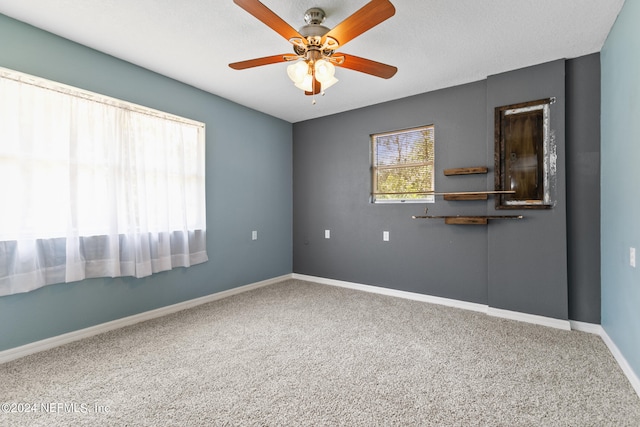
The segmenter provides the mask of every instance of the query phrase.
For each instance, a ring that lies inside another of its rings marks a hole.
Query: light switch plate
[[[634,247],[630,247],[630,266],[634,268],[636,267],[636,251]]]
[[[383,231],[383,241],[389,241],[389,231]]]
[[[328,230],[325,230],[325,239],[330,239],[330,230],[326,229]]]
[[[252,240],[257,240],[258,236],[257,232],[258,233],[255,229],[253,232],[252,230]]]

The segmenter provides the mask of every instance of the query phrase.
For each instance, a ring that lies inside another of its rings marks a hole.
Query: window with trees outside
[[[434,192],[434,125],[415,128],[371,135],[372,145],[372,202],[377,203],[410,202],[434,202]]]
[[[49,284],[78,281],[89,278],[127,276],[142,277],[177,267],[187,267],[207,261],[205,195],[205,128],[203,123],[10,70],[0,68],[0,183],[0,286],[0,296],[30,291]]]

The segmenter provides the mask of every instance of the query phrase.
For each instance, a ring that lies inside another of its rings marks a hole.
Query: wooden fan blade
[[[354,13],[328,32],[325,36],[334,38],[342,47],[351,40],[389,18],[395,14],[395,7],[387,0],[373,0]]]
[[[242,61],[229,64],[230,67],[236,70],[241,70],[254,67],[272,64],[281,62],[285,62],[288,60],[284,58],[292,56],[291,54],[280,54],[271,56]]]
[[[257,0],[234,0],[235,5],[236,4],[252,15],[275,31],[287,40],[294,38],[303,38],[298,32],[281,18],[259,1]]]
[[[314,76],[312,84],[312,91],[305,91],[304,93],[309,96],[319,94],[321,91],[321,83],[317,80],[316,80]]]
[[[365,73],[375,76],[387,79],[395,75],[397,71],[397,67],[392,66],[378,62],[352,55],[336,52],[332,57],[344,57],[344,61],[341,63],[335,63],[335,65],[344,68],[346,68]]]

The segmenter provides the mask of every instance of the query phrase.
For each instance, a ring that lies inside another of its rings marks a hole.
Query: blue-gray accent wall
[[[638,186],[640,182],[640,68],[640,28],[638,24],[640,17],[640,0],[627,0],[624,5],[601,51],[602,80],[601,153],[601,175],[602,197],[601,205],[602,299],[602,325],[636,374],[640,377],[640,264],[635,268],[630,266],[630,247],[636,248],[636,253],[640,255],[640,200]]]
[[[9,18],[0,14],[0,66],[16,70],[204,122],[206,126],[206,191],[208,262],[188,268],[181,268],[144,278],[95,279],[47,286],[35,291],[0,298],[0,351],[168,305],[291,273],[292,265],[292,124],[241,106],[221,98]],[[251,230],[258,230],[258,240],[251,241]],[[2,209],[10,208],[10,201],[2,201]]]

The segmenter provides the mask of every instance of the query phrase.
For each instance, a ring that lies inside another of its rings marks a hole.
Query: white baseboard
[[[559,329],[566,330],[571,330],[570,321],[531,314],[489,307],[487,313],[489,315],[496,317],[525,322]]]
[[[573,330],[592,333],[600,336],[634,389],[640,398],[640,379],[616,345],[601,325],[575,321],[571,321],[571,325]]]
[[[348,282],[337,280],[305,275],[294,273],[291,278],[317,283],[346,288],[379,294],[441,305],[479,312],[486,313],[488,308],[486,305],[445,298],[410,292],[386,288],[377,286]]]
[[[494,308],[483,304],[474,303],[398,290],[375,286],[295,273],[291,273],[290,278],[322,284],[341,287],[390,296],[426,302],[485,313],[493,316],[567,330],[574,330],[593,334],[601,336],[617,360],[622,359],[626,367],[630,370],[630,367],[611,339],[610,339],[601,325],[571,320],[565,320]],[[634,378],[630,378],[637,391],[640,382],[631,369]],[[621,366],[623,370],[627,369]]]
[[[446,306],[479,312],[498,317],[567,330],[571,329],[570,322],[566,320],[552,318],[524,313],[517,312],[493,308],[483,304],[467,302],[458,300],[439,297],[369,285],[305,275],[294,273],[291,278],[307,281],[358,290],[390,296],[414,300]]]
[[[602,336],[604,332],[604,330],[601,325],[597,324],[582,322],[578,321],[570,320],[571,328],[573,330],[589,333],[597,335]]]
[[[606,332],[604,328],[601,327],[601,337],[607,346],[625,375],[640,398],[640,379],[616,345]]]
[[[27,344],[22,346],[0,351],[0,364],[32,354],[50,349],[66,344],[113,330],[160,317],[207,303],[221,299],[279,282],[291,278],[290,274],[246,285],[209,295],[137,314],[68,333]]]

